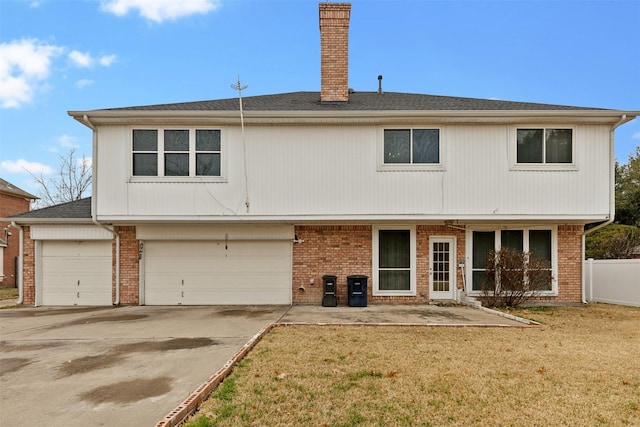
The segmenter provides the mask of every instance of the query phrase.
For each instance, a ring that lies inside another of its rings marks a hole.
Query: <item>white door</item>
[[[42,241],[42,305],[63,305],[108,306],[112,304],[112,250],[111,241]]]
[[[456,275],[455,266],[456,260],[455,239],[452,237],[433,237],[429,239],[430,245],[430,267],[429,271],[430,293],[430,299],[437,300],[455,300],[455,295],[456,285],[455,281]]]
[[[147,241],[144,246],[144,292],[146,305],[198,305],[259,304],[291,304],[291,241]]]

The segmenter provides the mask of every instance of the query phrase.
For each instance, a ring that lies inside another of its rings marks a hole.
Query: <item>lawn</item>
[[[511,311],[516,314],[544,323],[539,327],[507,328],[356,326],[292,326],[276,328],[264,338],[202,406],[188,426],[285,426],[298,425],[321,426],[455,426],[481,425],[502,426],[636,426],[640,425],[640,308],[592,304],[587,306]]]

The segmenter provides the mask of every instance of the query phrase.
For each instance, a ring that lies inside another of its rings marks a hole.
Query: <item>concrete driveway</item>
[[[34,308],[4,309],[0,314],[0,425],[95,426],[110,425],[153,426],[221,367],[248,341],[265,326],[278,321],[290,307],[286,306],[262,306],[258,307],[132,307],[110,308]]]
[[[81,425],[120,425],[153,426],[178,405],[215,373],[264,327],[273,323],[323,324],[328,323],[355,324],[408,324],[441,325],[524,326],[520,323],[469,307],[443,307],[427,305],[371,305],[366,307],[271,306],[187,307],[47,308],[0,309],[0,425],[37,425],[58,426]]]

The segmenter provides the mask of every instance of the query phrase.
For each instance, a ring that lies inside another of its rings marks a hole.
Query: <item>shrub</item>
[[[525,252],[509,248],[503,248],[497,251],[491,251],[487,260],[486,274],[487,278],[482,288],[482,295],[481,300],[484,306],[497,307],[502,306],[515,307],[539,295],[539,291],[551,289],[551,267],[548,261],[542,259],[532,252]]]
[[[585,245],[585,250],[586,258],[603,259],[623,259],[632,258],[634,249],[640,245],[640,228],[627,225],[617,224],[611,224],[587,235]]]

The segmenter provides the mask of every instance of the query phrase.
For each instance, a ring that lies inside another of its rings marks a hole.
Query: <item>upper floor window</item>
[[[521,164],[569,164],[573,163],[573,130],[570,128],[518,128],[516,132],[516,163]]]
[[[383,129],[380,149],[381,155],[379,168],[384,170],[441,169],[442,165],[442,161],[440,137],[441,132],[439,128],[406,128],[390,129]]]
[[[191,177],[199,176],[206,177],[221,177],[222,173],[221,160],[222,151],[221,140],[221,131],[217,129],[133,129],[132,138],[132,176]]]

